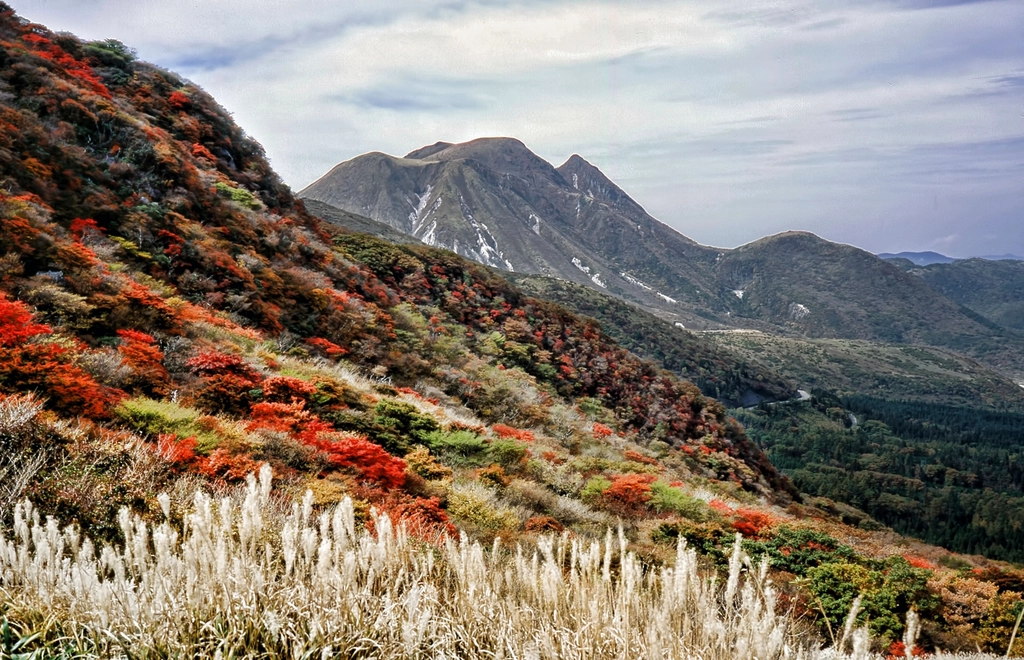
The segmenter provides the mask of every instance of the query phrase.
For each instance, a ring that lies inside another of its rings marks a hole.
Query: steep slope
[[[695,388],[616,345],[592,321],[531,297],[475,262],[425,246],[397,247],[371,236],[351,234],[310,216],[271,170],[260,149],[207,94],[173,74],[135,60],[130,50],[117,42],[86,43],[25,22],[0,6],[0,372],[0,396],[35,410],[39,392],[51,414],[87,420],[87,443],[58,442],[41,454],[40,478],[21,481],[48,512],[63,508],[89,524],[112,526],[111,507],[123,504],[154,511],[153,484],[125,484],[117,459],[84,470],[66,455],[101,451],[111,437],[152,457],[160,479],[195,472],[215,481],[236,481],[264,461],[287,488],[327,479],[335,490],[369,502],[431,506],[425,484],[405,477],[405,460],[419,443],[444,454],[472,480],[502,432],[559,444],[565,457],[590,450],[625,460],[605,439],[612,434],[640,449],[655,442],[677,463],[679,479],[705,479],[775,497],[796,495],[719,405]],[[511,452],[507,469],[525,479],[525,447],[500,445]],[[429,422],[408,401],[444,401],[450,414],[432,407]],[[559,493],[577,499],[586,480],[577,473]],[[597,471],[611,476],[629,471],[612,460]],[[81,492],[107,493],[82,504]],[[26,452],[43,441],[25,435]],[[371,372],[379,389],[356,373]],[[92,482],[67,486],[85,473]]]
[[[556,277],[605,290],[689,325],[707,325],[719,307],[715,302],[712,267],[718,251],[698,245],[654,219],[596,169],[575,155],[557,170],[512,138],[484,138],[461,144],[440,143],[411,152],[402,159],[374,152],[342,163],[300,193],[301,197],[318,200],[371,218],[419,238],[426,244],[440,246],[502,270]]]
[[[941,294],[1002,326],[1020,331],[1024,329],[1024,261],[1008,260],[989,260],[979,259],[960,260],[947,264],[936,264],[908,271],[920,278]]]
[[[766,401],[785,400],[796,396],[796,381],[784,377],[761,363],[757,357],[748,353],[741,355],[721,346],[716,340],[717,335],[694,333],[676,326],[608,294],[566,281],[536,276],[510,275],[510,279],[523,289],[538,297],[556,302],[576,312],[596,319],[604,331],[622,345],[638,355],[651,359],[684,378],[697,384],[706,395],[714,397],[728,406],[751,406]]]

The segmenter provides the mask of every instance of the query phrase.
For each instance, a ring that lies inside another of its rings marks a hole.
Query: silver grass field
[[[167,520],[153,527],[123,509],[119,521],[125,540],[123,548],[97,547],[74,527],[61,528],[55,519],[42,520],[27,501],[15,506],[13,530],[0,531],[0,610],[3,614],[3,654],[14,657],[235,658],[706,658],[870,658],[868,632],[848,624],[828,650],[776,608],[776,593],[767,577],[767,565],[752,566],[736,543],[725,580],[701,572],[695,552],[680,543],[673,568],[646,569],[626,547],[625,537],[609,532],[603,542],[564,536],[543,538],[534,549],[495,547],[487,549],[465,538],[429,544],[410,537],[385,516],[374,516],[374,534],[357,527],[350,499],[314,517],[311,494],[289,508],[271,497],[271,472],[268,467],[233,496],[214,498],[198,491],[179,531],[172,525],[170,497],[159,496]],[[910,620],[907,641],[912,641],[915,622]]]

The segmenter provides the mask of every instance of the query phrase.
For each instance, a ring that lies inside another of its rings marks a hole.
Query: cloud
[[[1007,250],[1024,253],[1021,177],[1024,125],[1019,99],[1024,85],[1024,5],[1017,0],[974,2],[942,0],[756,0],[726,11],[718,0],[661,0],[645,3],[610,0],[499,1],[387,0],[365,3],[262,0],[166,0],[145,6],[130,0],[36,0],[18,8],[26,17],[91,38],[114,37],[138,48],[141,56],[177,70],[213,93],[266,148],[276,169],[298,190],[341,160],[375,149],[397,154],[440,140],[455,142],[486,135],[514,135],[556,165],[577,151],[601,168],[657,217],[703,242],[734,246],[775,230],[798,228],[872,249],[914,249],[959,232],[965,251],[986,249],[985,234],[1004,236]],[[955,225],[970,221],[979,231],[958,232]]]

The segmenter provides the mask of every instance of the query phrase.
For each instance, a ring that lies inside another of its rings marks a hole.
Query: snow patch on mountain
[[[413,204],[413,210],[408,217],[410,226],[413,228],[413,234],[417,233],[421,228],[425,218],[421,218],[429,203],[433,188],[428,183],[426,190],[422,195],[418,195],[416,204]],[[438,206],[440,202],[440,196],[437,201]]]
[[[789,316],[794,320],[799,321],[811,313],[809,309],[805,305],[798,303],[791,303],[788,309]]]
[[[503,268],[514,273],[514,267],[499,248],[498,243],[493,234],[485,224],[476,220],[465,202],[464,198],[460,194],[459,199],[463,215],[475,232],[477,239],[477,249],[470,249],[470,256],[476,260],[486,265],[498,268]]]
[[[662,293],[655,291],[655,294],[660,298],[666,301],[666,302],[675,304],[679,302],[675,299],[670,297]]]
[[[634,277],[631,276],[624,272],[621,272],[620,275],[629,283],[649,291],[653,291],[652,287],[648,285]]]
[[[571,261],[578,269],[590,277],[591,281],[596,285],[602,288],[607,288],[606,283],[601,278],[599,273],[593,272],[592,274],[590,266],[585,266],[579,258],[574,256]]]
[[[532,213],[529,215],[529,219],[533,221],[532,230],[536,235],[540,236],[540,229],[541,221],[540,217]]]
[[[420,238],[421,242],[429,246],[434,247],[438,247],[436,235],[437,221],[435,220],[430,225],[425,233]]]
[[[738,298],[741,300],[743,299],[745,291],[741,289],[737,289],[739,290],[733,290],[732,293]]]
[[[572,259],[572,263],[580,270],[589,276],[591,274],[591,270],[589,266],[584,266],[582,262],[579,258],[574,256]]]

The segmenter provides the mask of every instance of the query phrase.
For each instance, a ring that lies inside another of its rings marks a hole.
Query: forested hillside
[[[1024,561],[1024,537],[1020,536],[1024,515],[1024,466],[1020,465],[1024,441],[1024,413],[996,411],[919,402],[889,400],[860,395],[839,398],[816,390],[812,401],[765,407],[738,414],[754,438],[766,448],[773,463],[790,475],[802,492],[855,506],[898,532],[961,552]],[[855,517],[847,520],[853,524],[869,524]]]

